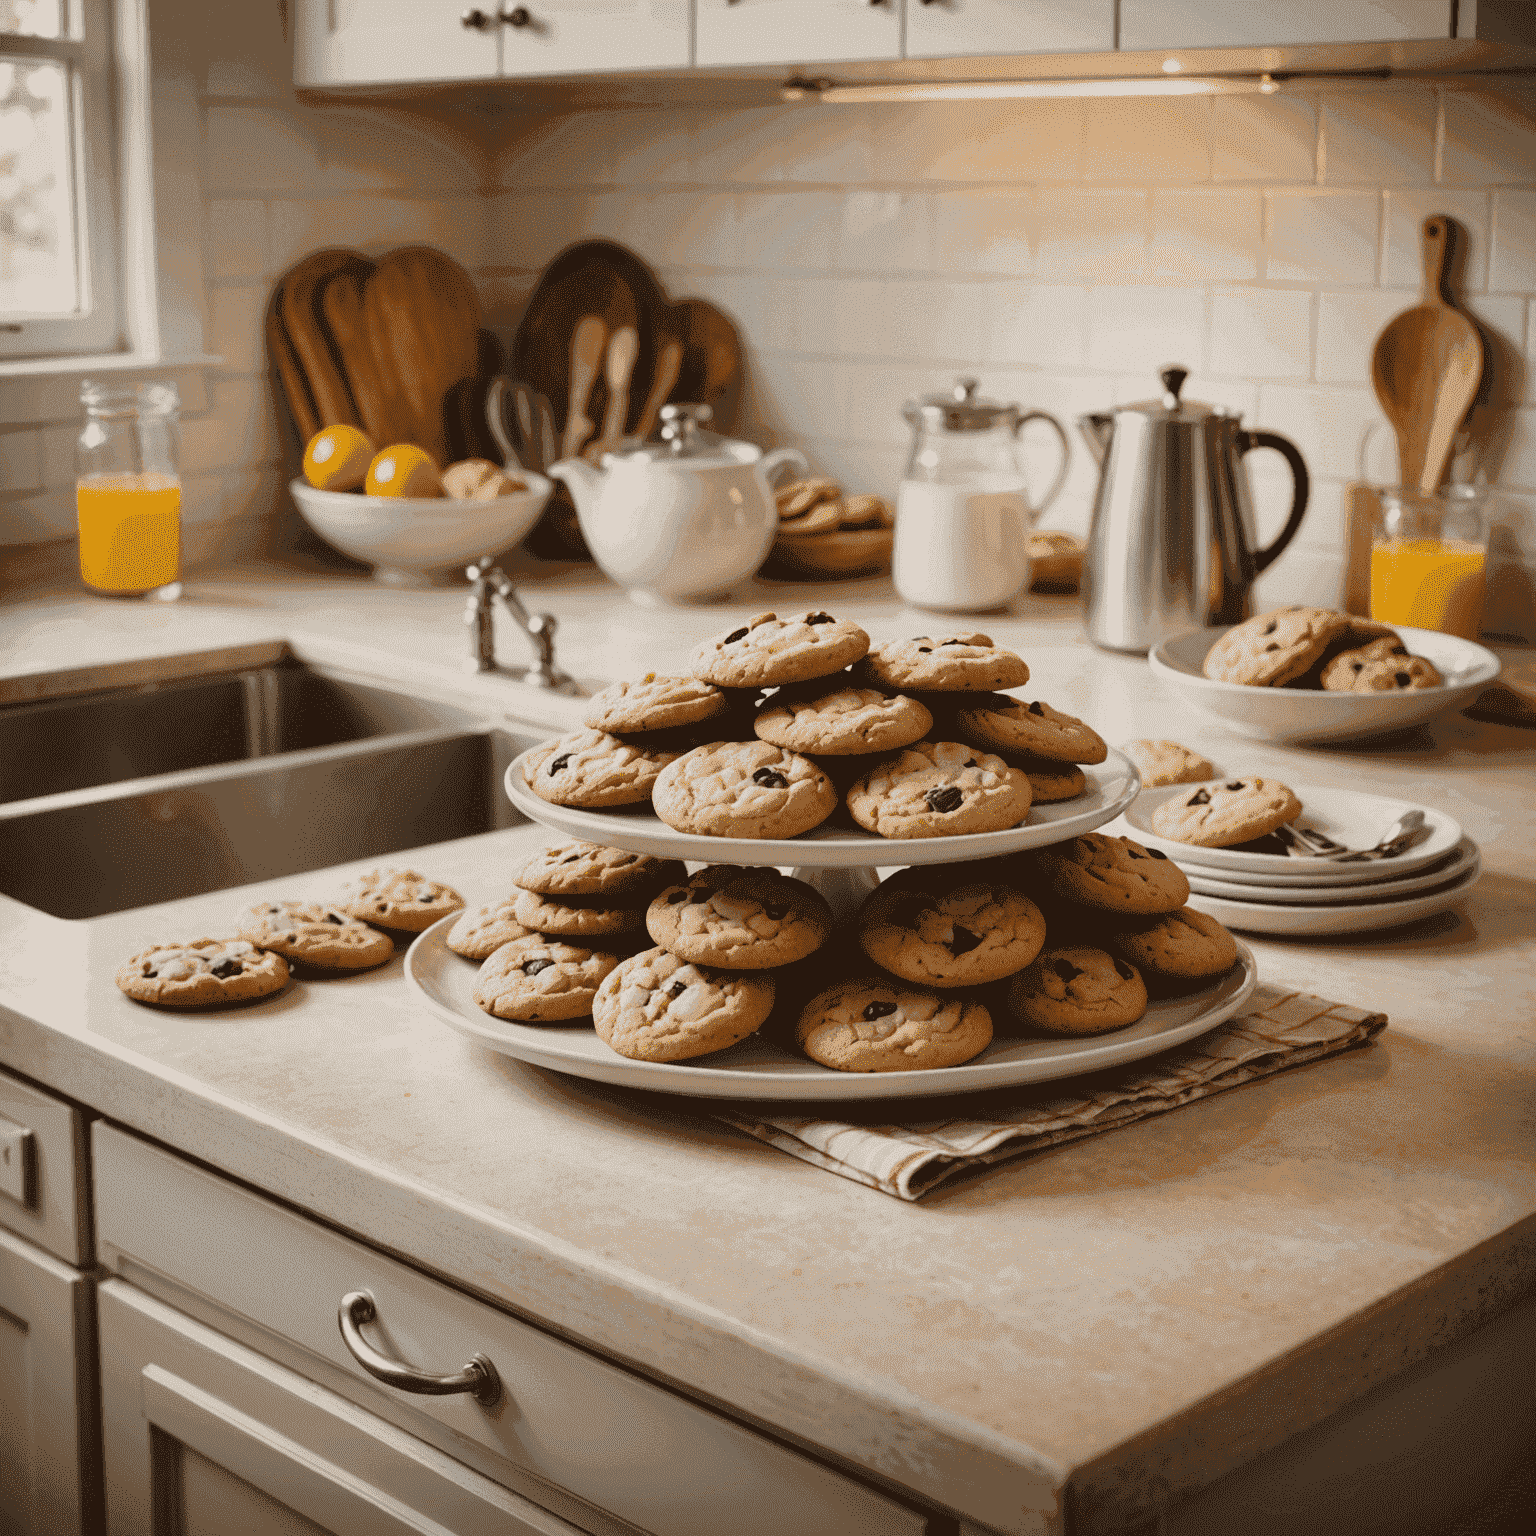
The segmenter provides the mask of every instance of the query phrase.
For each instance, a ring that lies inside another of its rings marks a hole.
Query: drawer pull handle
[[[360,1327],[376,1318],[377,1310],[373,1299],[367,1292],[357,1291],[344,1296],[339,1307],[338,1320],[343,1341],[354,1359],[372,1376],[390,1386],[412,1393],[431,1395],[471,1394],[485,1407],[493,1406],[500,1399],[502,1388],[498,1373],[490,1360],[482,1354],[476,1354],[459,1372],[437,1375],[418,1370],[377,1351],[363,1338]]]

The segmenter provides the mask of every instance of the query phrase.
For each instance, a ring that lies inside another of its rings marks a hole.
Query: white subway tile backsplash
[[[742,192],[735,195],[734,260],[742,266],[760,270],[829,269],[835,262],[844,201],[840,194],[806,191],[769,193]]]
[[[1262,230],[1260,194],[1252,191],[1201,189],[1156,189],[1152,194],[1148,275],[1157,278],[1173,277],[1197,280],[1250,280],[1258,276]]]
[[[1090,282],[1142,276],[1146,270],[1150,193],[1140,189],[1111,190],[1107,189],[1045,188],[1038,193],[1039,240],[1034,270],[1038,278]]]
[[[1144,371],[1150,379],[1159,367],[1177,360],[1199,368],[1205,327],[1206,295],[1202,289],[1137,286],[1133,287],[1096,287],[1088,293],[1088,360],[1090,367],[1118,374]]]
[[[987,187],[936,193],[930,198],[933,212],[933,266],[939,273],[988,273],[1023,277],[1032,271],[1034,246],[1039,236],[1035,194],[1025,190]]]
[[[1276,191],[1267,194],[1267,261],[1264,275],[1270,280],[1370,285],[1376,282],[1380,229],[1380,197],[1374,192]]]
[[[785,109],[773,107],[720,110],[701,113],[693,127],[692,174],[695,182],[713,184],[758,183],[777,179],[782,161],[782,142],[786,127]]]
[[[575,193],[544,192],[540,193],[502,193],[489,198],[489,253],[494,263],[538,271],[566,246],[592,233],[588,214],[591,198]]]
[[[1217,292],[1212,296],[1210,369],[1214,374],[1264,380],[1305,380],[1311,375],[1311,318],[1312,296],[1309,292],[1252,288]]]
[[[1432,87],[1402,83],[1386,89],[1376,86],[1332,88],[1323,93],[1321,116],[1320,179],[1329,185],[1364,185],[1373,186],[1428,185],[1434,181],[1438,104]]]
[[[1321,388],[1261,384],[1256,420],[1263,428],[1283,434],[1295,443],[1313,474],[1346,481],[1355,474],[1363,432],[1371,425],[1385,426],[1385,420],[1371,388]]]
[[[1488,288],[1495,293],[1524,293],[1536,290],[1536,191],[1502,190],[1495,193],[1492,200],[1492,233],[1489,252]]]
[[[883,271],[930,271],[934,265],[933,203],[928,194],[879,190],[846,191],[841,200],[841,213],[837,236],[837,265],[850,272]]]
[[[1376,339],[1393,316],[1418,303],[1418,288],[1409,289],[1319,293],[1315,378],[1322,383],[1366,383],[1370,382],[1371,357]]]
[[[1083,175],[1085,180],[1145,183],[1209,181],[1212,174],[1212,110],[1210,97],[1163,98],[1107,98],[1095,100],[1088,113],[1084,147]]]
[[[1081,173],[1085,116],[1084,103],[1072,100],[981,101],[888,105],[873,108],[869,116],[873,177],[880,182],[960,181],[1022,183],[1077,180]]]
[[[266,285],[242,285],[216,288],[210,294],[211,305],[209,337],[209,350],[221,357],[224,370],[233,373],[262,373],[266,367],[263,326],[268,296]]]
[[[35,427],[0,432],[0,493],[11,494],[36,492],[43,488],[41,435]]]
[[[987,307],[989,343],[984,356],[991,362],[1053,369],[1082,365],[1086,360],[1088,329],[1088,290],[1084,288],[1042,285],[1024,281],[988,284],[981,290]]]
[[[1476,186],[1536,185],[1536,93],[1528,80],[1494,87],[1446,91],[1444,99],[1444,142],[1442,158],[1442,180],[1449,185]]]
[[[259,277],[268,271],[266,251],[266,206],[260,201],[213,199],[207,203],[206,227],[209,247],[208,271],[215,278]]]
[[[1304,97],[1277,95],[1273,96],[1227,96],[1214,99],[1212,131],[1212,171],[1215,180],[1304,183],[1316,180],[1317,110],[1314,102]]]

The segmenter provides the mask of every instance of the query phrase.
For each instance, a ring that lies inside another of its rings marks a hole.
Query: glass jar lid
[[[979,380],[969,377],[959,377],[948,392],[931,394],[905,403],[902,416],[914,427],[960,433],[988,431],[1001,422],[1011,429],[1017,428],[1022,408],[1017,402],[1004,403],[976,396]]]

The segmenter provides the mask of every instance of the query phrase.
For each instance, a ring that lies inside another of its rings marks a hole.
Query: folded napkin
[[[990,1119],[948,1118],[895,1125],[785,1116],[759,1119],[722,1114],[716,1118],[792,1155],[905,1200],[914,1201],[960,1170],[999,1162],[1136,1121],[1260,1078],[1368,1043],[1387,1024],[1387,1015],[1260,983],[1245,1011],[1185,1046],[1152,1059],[1064,1084],[1019,1090],[1019,1102]],[[992,1108],[999,1097],[994,1093],[978,1098]],[[889,1113],[890,1101],[880,1101],[878,1112]]]

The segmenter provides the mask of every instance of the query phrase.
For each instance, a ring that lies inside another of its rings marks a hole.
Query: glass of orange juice
[[[1472,640],[1479,635],[1484,596],[1488,541],[1483,508],[1488,494],[1485,487],[1453,485],[1430,497],[1400,487],[1379,493],[1380,511],[1372,543],[1370,571],[1370,616],[1379,622],[1434,630]]]
[[[83,583],[94,592],[114,596],[172,600],[180,595],[180,493],[177,420],[179,400],[175,383],[104,384],[87,379],[80,389],[86,419],[77,442],[77,506],[79,565]]]

